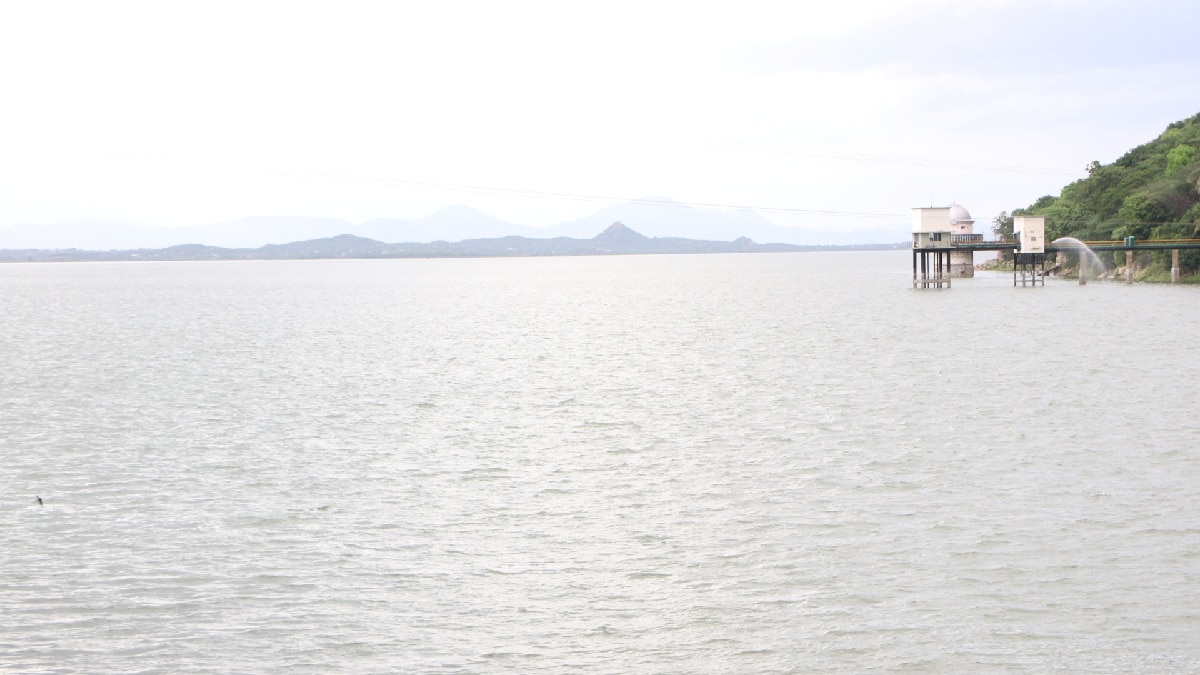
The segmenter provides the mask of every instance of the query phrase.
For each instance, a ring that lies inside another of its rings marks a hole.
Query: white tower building
[[[952,243],[965,243],[973,241],[982,241],[982,234],[976,235],[973,228],[975,222],[967,210],[956,203],[952,203],[949,208],[949,215]],[[969,250],[955,250],[951,255],[951,268],[950,272],[953,277],[974,277],[974,271],[973,252]]]
[[[951,242],[950,207],[936,207],[922,208],[918,207],[912,210],[913,288],[950,288]]]

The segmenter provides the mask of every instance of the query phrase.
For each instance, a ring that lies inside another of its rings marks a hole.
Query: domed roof
[[[956,203],[951,203],[949,214],[950,223],[955,224],[961,222],[973,222],[972,217],[966,209]]]

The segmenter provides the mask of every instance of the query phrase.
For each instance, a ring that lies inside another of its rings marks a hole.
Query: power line
[[[667,208],[685,208],[753,211],[767,213],[882,219],[908,218],[908,214],[851,211],[706,202],[689,202],[664,199],[623,197],[582,193],[560,192],[417,180],[359,174],[290,169],[281,167],[240,165],[238,169],[245,172],[313,180],[331,180],[350,183],[402,187],[409,187],[534,198],[614,204],[635,203]],[[122,152],[111,152],[107,154],[133,159],[178,162],[191,165],[195,164],[185,159],[159,154]]]
[[[570,193],[427,181],[344,173],[324,172],[261,166],[255,167],[241,166],[241,170],[256,173],[314,180],[333,180],[353,183],[392,186],[405,186],[486,194],[507,195],[533,198],[618,204],[631,202],[661,207],[732,210],[743,210],[770,213],[887,219],[904,218],[907,214],[831,210],[716,203],[712,202],[687,202],[664,199],[620,197],[579,193]],[[119,153],[124,156],[180,161],[174,158],[160,155],[136,155],[129,153]]]
[[[964,162],[922,158],[829,151],[806,148],[796,148],[758,144],[733,142],[715,142],[715,144],[743,148],[760,152],[833,160],[859,162],[900,164],[904,165],[925,166],[933,168],[950,168],[1022,173],[1038,173],[1062,175],[1076,175],[1080,172],[1049,168],[1023,167],[975,162]]]

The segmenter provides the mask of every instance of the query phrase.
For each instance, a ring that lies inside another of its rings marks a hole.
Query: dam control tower
[[[912,208],[913,288],[951,288],[950,259],[952,254],[951,243],[951,230],[948,207]]]
[[[964,207],[953,202],[947,207],[914,208],[914,248],[937,247],[949,247],[947,267],[942,271],[947,277],[974,277],[974,251],[968,248],[953,248],[957,244],[983,243],[983,235],[974,233],[974,220]]]
[[[951,243],[956,244],[961,243],[982,242],[983,235],[974,233],[974,220],[964,207],[953,202],[947,207],[951,237]],[[974,277],[973,251],[958,249],[951,253],[950,275],[954,277]]]

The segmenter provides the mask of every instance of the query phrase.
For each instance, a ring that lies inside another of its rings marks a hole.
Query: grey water
[[[1013,288],[1007,273],[957,280],[950,291],[912,291],[909,254],[900,252],[436,260],[0,265],[0,670],[28,673],[366,673],[1177,672],[1200,671],[1200,288],[1049,281],[1044,288]]]

